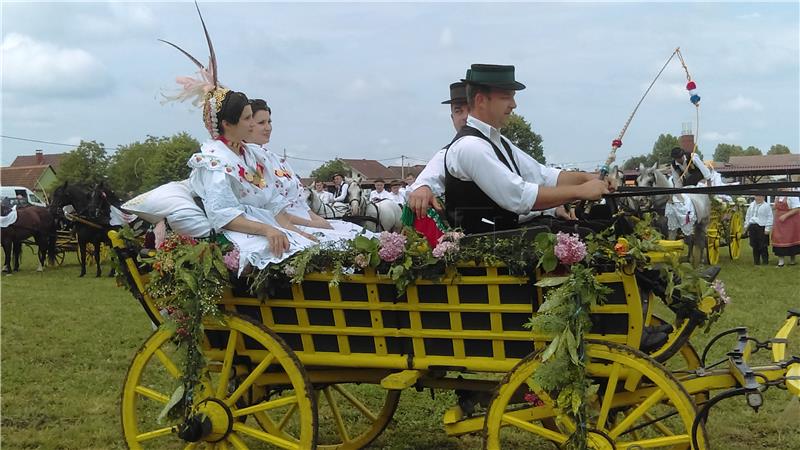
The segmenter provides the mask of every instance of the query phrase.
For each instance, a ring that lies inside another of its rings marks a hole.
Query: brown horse
[[[19,271],[20,259],[23,240],[33,237],[38,249],[38,254],[40,266],[37,270],[42,271],[46,256],[52,266],[55,262],[56,244],[56,226],[53,217],[47,208],[36,206],[17,206],[17,218],[14,223],[2,229],[1,237],[2,245],[5,256],[3,268],[3,272]],[[4,200],[2,204],[2,215],[7,215],[11,210],[10,204]]]

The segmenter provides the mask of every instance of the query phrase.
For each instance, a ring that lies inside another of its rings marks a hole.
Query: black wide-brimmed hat
[[[501,89],[512,90],[516,91],[525,89],[525,85],[515,80],[514,70],[514,65],[472,64],[470,69],[467,71],[466,78],[461,80],[468,84],[481,85]]]
[[[467,104],[466,83],[460,81],[450,84],[450,99],[440,103],[444,104]]]

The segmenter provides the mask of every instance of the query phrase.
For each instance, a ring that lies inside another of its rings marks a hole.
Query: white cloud
[[[368,82],[364,78],[358,77],[349,83],[346,90],[349,94],[356,96],[360,96],[369,92],[370,86]]]
[[[758,19],[761,18],[761,14],[757,12],[752,12],[754,13],[745,14],[737,16],[737,19],[744,20]]]
[[[701,135],[704,140],[719,141],[735,141],[739,139],[740,133],[735,131],[724,133],[726,132],[709,131],[707,132],[702,132]]]
[[[93,55],[85,50],[78,48],[64,48],[48,42],[38,41],[31,37],[16,33],[9,33],[2,41],[2,55],[4,62],[2,70],[3,81],[3,89],[8,91],[36,97],[46,96],[51,97],[75,97],[98,96],[104,94],[111,85],[112,81],[104,64]]]
[[[450,27],[446,27],[440,32],[439,42],[440,46],[444,48],[448,48],[452,46],[454,40],[453,37],[453,33]]]
[[[761,111],[765,108],[759,102],[753,99],[745,97],[740,94],[734,98],[728,101],[724,104],[724,108],[731,111],[744,111],[748,110],[755,111]]]

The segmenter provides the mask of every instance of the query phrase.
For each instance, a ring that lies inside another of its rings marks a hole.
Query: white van
[[[46,203],[40,199],[37,195],[27,188],[19,186],[0,186],[0,198],[8,198],[12,204],[18,204],[18,196],[21,196],[29,204],[43,207],[47,207]]]

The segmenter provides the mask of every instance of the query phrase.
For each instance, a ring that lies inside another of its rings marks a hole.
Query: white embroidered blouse
[[[187,164],[193,169],[189,179],[193,192],[202,199],[208,219],[215,230],[219,231],[233,219],[244,213],[254,212],[260,218],[273,218],[269,221],[263,220],[272,226],[275,222],[273,217],[289,206],[288,202],[277,191],[272,185],[267,185],[264,176],[264,165],[258,162],[250,152],[245,151],[243,155],[237,155],[220,141],[214,140],[203,144],[199,152],[192,155]]]

